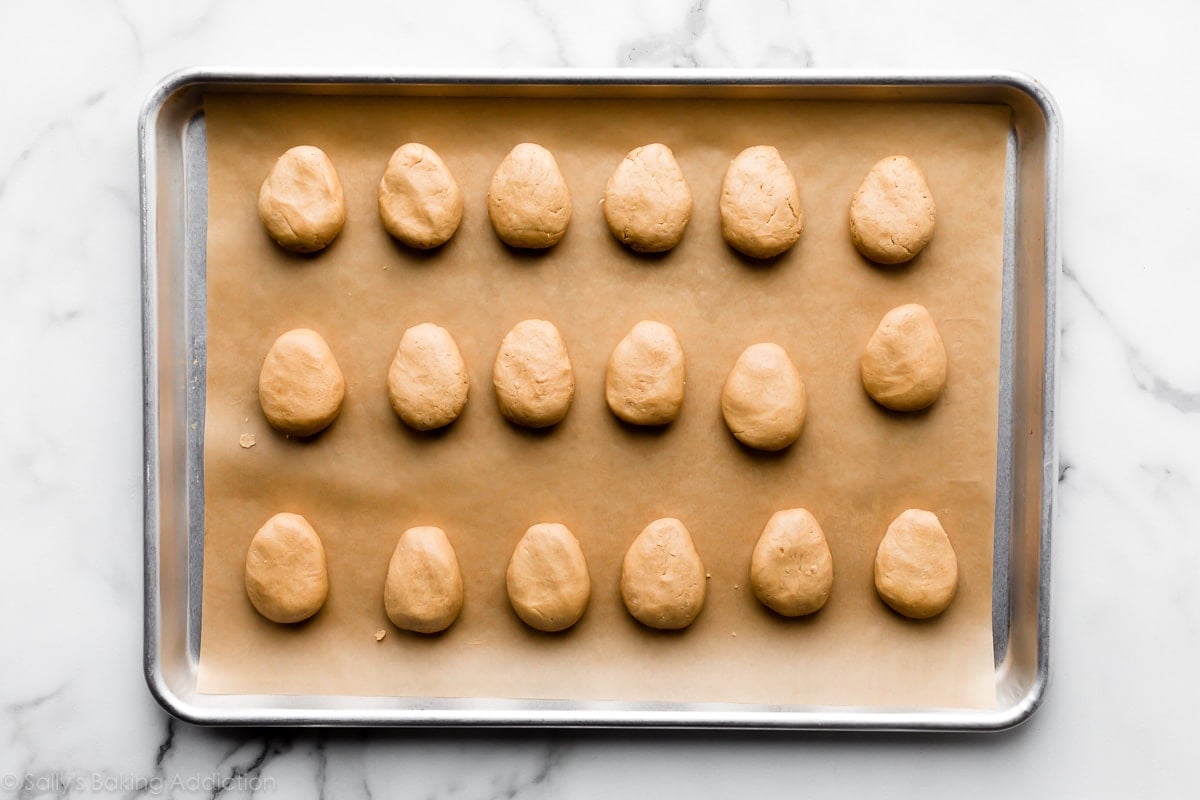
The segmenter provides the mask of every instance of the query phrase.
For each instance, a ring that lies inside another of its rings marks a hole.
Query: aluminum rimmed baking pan
[[[168,77],[147,99],[140,122],[143,231],[145,470],[145,671],[152,693],[169,712],[193,722],[221,724],[912,730],[998,730],[1023,722],[1041,703],[1048,675],[1049,550],[1056,481],[1054,403],[1057,332],[1055,294],[1059,270],[1057,203],[1060,125],[1052,99],[1038,83],[1011,73],[849,73],[810,71],[697,72],[624,71],[373,75],[191,71]],[[511,107],[560,100],[761,101],[868,109],[874,104],[975,106],[1004,108],[1008,136],[1002,145],[1003,228],[999,339],[995,497],[990,608],[995,705],[984,709],[889,703],[871,705],[661,701],[639,697],[573,700],[393,693],[209,693],[199,687],[205,540],[205,421],[208,354],[209,131],[204,98],[253,93],[279,98],[426,98],[501,101]]]

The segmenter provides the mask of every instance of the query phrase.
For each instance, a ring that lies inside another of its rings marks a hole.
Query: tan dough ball
[[[263,412],[272,427],[286,434],[303,437],[314,435],[329,426],[339,414],[345,393],[344,378],[331,350],[319,333],[304,328],[291,330],[278,337],[266,355],[259,375],[259,399]]]
[[[933,318],[924,306],[917,304],[906,304],[893,309],[885,314],[869,341],[861,358],[860,371],[864,388],[876,402],[892,410],[911,411],[923,409],[933,404],[942,393],[947,377],[947,357],[943,342]]]
[[[443,631],[457,619],[464,602],[463,580],[455,552],[445,532],[438,527],[422,526],[408,529],[401,536],[390,560],[384,590],[384,605],[388,617],[399,629],[429,634]]]
[[[566,347],[556,327],[548,321],[534,319],[518,323],[503,339],[493,368],[493,385],[501,412],[510,421],[531,428],[541,428],[556,424],[566,416],[574,397],[575,378]]]
[[[629,613],[637,620],[648,627],[666,630],[682,629],[691,624],[703,608],[706,592],[706,572],[688,530],[677,518],[663,518],[650,523],[633,542],[624,557],[620,583],[622,598]]]
[[[916,619],[930,618],[941,613],[950,605],[957,591],[958,569],[956,554],[937,516],[929,511],[910,509],[900,514],[889,526],[877,550],[874,569],[876,588],[881,598],[894,610],[904,616]]]
[[[245,561],[245,588],[251,603],[262,616],[276,623],[294,623],[307,619],[317,613],[326,601],[329,587],[325,550],[317,533],[303,516],[292,513],[280,513],[271,517],[252,538]]]
[[[346,215],[344,195],[339,177],[330,159],[320,148],[306,145],[290,148],[276,162],[261,186],[258,202],[259,217],[268,234],[282,247],[293,252],[308,253],[323,249],[335,239],[342,230]]]
[[[589,601],[591,584],[584,555],[577,540],[568,528],[558,523],[542,523],[530,527],[518,543],[511,558],[506,575],[508,594],[512,607],[521,619],[532,628],[547,632],[561,631],[574,625],[583,616]]]
[[[806,417],[807,397],[805,386],[799,372],[782,347],[773,343],[760,343],[748,347],[741,355],[728,375],[721,397],[722,412],[728,428],[739,441],[752,448],[767,451],[777,451],[789,446],[799,437]]]
[[[617,345],[611,356],[607,367],[605,389],[607,405],[616,416],[628,423],[642,425],[660,425],[672,422],[678,417],[683,403],[685,387],[684,354],[673,329],[661,322],[640,321]]]
[[[896,155],[883,159],[873,166],[852,199],[850,207],[850,233],[855,246],[864,257],[881,264],[894,264],[906,262],[914,257],[926,246],[933,236],[936,217],[935,204],[924,175],[916,163],[906,156]]]
[[[725,174],[719,206],[724,237],[728,244],[747,256],[763,259],[778,256],[792,247],[799,239],[804,223],[795,179],[775,147],[760,145],[745,149],[730,163]]]
[[[488,195],[489,216],[497,236],[509,246],[527,249],[546,249],[557,243],[565,236],[572,214],[571,197],[565,180],[553,155],[545,147],[530,143],[522,143],[513,148],[496,170],[492,178]]]
[[[390,158],[378,188],[378,205],[381,221],[389,234],[404,244],[417,249],[431,249],[444,244],[455,234],[462,220],[464,203],[461,190],[450,170],[435,151],[421,143],[407,143],[396,149]]]
[[[664,144],[654,143],[631,150],[617,167],[608,181],[603,199],[603,210],[609,230],[615,238],[635,251],[653,253],[669,250],[679,243],[691,218],[693,204],[690,190],[672,151]]]
[[[813,515],[803,508],[790,508],[775,513],[767,523],[750,559],[750,586],[761,604],[786,617],[800,617],[821,610],[833,589],[833,558],[821,527]]]
[[[396,414],[411,428],[424,431],[436,429],[452,423],[461,413],[468,399],[469,380],[464,361],[454,339],[446,329],[430,323],[424,323],[408,329],[403,336],[390,367],[387,380],[389,399]]]

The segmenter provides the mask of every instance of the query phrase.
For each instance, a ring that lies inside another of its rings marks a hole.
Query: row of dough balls
[[[652,521],[635,539],[623,558],[619,589],[626,609],[639,622],[653,629],[674,630],[688,627],[703,610],[707,572],[685,525],[673,517]],[[277,623],[296,623],[315,615],[327,599],[329,584],[325,553],[320,537],[302,515],[282,512],[270,518],[253,537],[246,558],[244,587],[257,612]],[[584,615],[591,596],[591,582],[581,545],[566,525],[542,522],[529,528],[516,546],[506,572],[508,597],[515,612],[530,627],[550,633],[569,629]],[[935,513],[909,508],[890,524],[877,550],[874,566],[875,589],[895,612],[917,620],[936,616],[947,608],[957,591],[958,570],[955,552]],[[768,522],[753,551],[748,581],[760,603],[786,618],[810,615],[823,607],[831,594],[834,563],[822,528],[809,511],[799,508],[776,512]],[[402,534],[391,557],[382,592],[388,619],[400,629],[428,634],[445,630],[457,619],[464,602],[464,585],[456,554],[445,531],[435,526],[412,527]]]
[[[665,252],[679,243],[690,221],[693,207],[691,192],[671,149],[657,142],[631,150],[617,166],[607,184],[601,205],[612,236],[636,252]],[[719,204],[723,236],[730,246],[752,258],[772,258],[790,249],[800,237],[804,222],[795,178],[775,147],[760,144],[743,150],[726,168]],[[895,264],[911,260],[932,238],[936,216],[935,204],[921,168],[907,156],[894,155],[875,163],[852,198],[849,210],[849,230],[854,244],[865,257],[878,263]],[[341,183],[331,159],[317,146],[304,145],[288,149],[275,163],[261,187],[258,205],[260,219],[271,237],[289,251],[316,252],[335,240],[345,223],[345,202]],[[538,144],[522,143],[513,148],[494,172],[488,192],[488,213],[497,236],[509,246],[527,249],[547,249],[563,239],[573,214],[568,186],[552,153]],[[392,153],[378,186],[378,205],[381,221],[391,236],[412,248],[429,249],[444,245],[460,227],[464,205],[462,191],[450,170],[435,151],[421,143],[407,143]]]
[[[331,349],[318,332],[301,328],[286,332],[273,343],[264,360],[259,377],[259,402],[270,425],[288,435],[311,436],[326,428],[340,414],[346,383]],[[806,417],[807,395],[803,379],[784,348],[767,341],[746,347],[728,374],[721,397],[723,417],[734,436],[748,447],[770,451],[784,449],[798,438]],[[911,303],[885,313],[861,356],[860,373],[865,389],[881,406],[907,412],[930,406],[942,392],[948,363],[942,339],[928,310]],[[555,325],[545,320],[526,320],[513,327],[503,339],[493,367],[493,386],[501,414],[516,424],[538,429],[557,424],[565,417],[574,399],[575,377],[565,344]],[[638,425],[662,425],[674,421],[681,411],[685,388],[684,354],[674,330],[661,322],[646,320],[637,323],[614,348],[606,369],[605,394],[609,409],[623,421]],[[386,387],[393,410],[411,428],[431,431],[452,423],[462,412],[468,399],[469,380],[464,361],[452,334],[440,326],[426,322],[405,331],[389,369]]]

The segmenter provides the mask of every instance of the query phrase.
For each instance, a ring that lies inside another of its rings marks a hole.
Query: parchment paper
[[[366,98],[215,94],[206,98],[209,174],[207,386],[203,611],[199,687],[204,692],[508,697],[990,708],[995,703],[990,610],[996,456],[1006,109],[994,106],[777,101]],[[798,246],[771,265],[745,262],[720,240],[717,204],[724,167],[742,148],[763,142],[777,146],[799,183],[806,225]],[[635,256],[609,237],[599,204],[609,174],[628,150],[656,140],[672,146],[694,194],[695,216],[680,246],[664,257]],[[711,575],[706,606],[692,628],[675,634],[643,629],[626,614],[617,591],[622,554],[643,526],[662,515],[684,520]],[[280,627],[256,615],[243,590],[243,561],[251,536],[270,515],[284,510],[305,514],[325,541],[331,585],[328,603],[310,623]],[[907,153],[924,168],[939,209],[933,242],[907,267],[874,267],[856,254],[847,232],[847,204],[867,171],[880,157]],[[277,156],[296,144],[315,144],[329,153],[345,186],[349,217],[340,239],[317,256],[289,256],[266,237],[256,217],[257,189]],[[946,393],[928,413],[897,415],[873,405],[860,386],[858,356],[883,313],[907,301],[929,306],[946,342],[950,367]],[[739,446],[723,425],[718,402],[725,375],[745,346],[762,340],[781,343],[802,371],[809,393],[809,416],[799,443],[779,455],[762,455]],[[261,361],[276,335],[304,325],[326,337],[348,381],[344,410],[332,427],[309,442],[275,434],[261,414],[255,389]],[[562,521],[581,539],[593,582],[592,604],[582,621],[565,635],[544,635],[524,627],[507,604],[504,574],[513,547],[530,523]],[[575,403],[564,423],[535,434],[506,424],[497,411],[489,377],[500,340],[514,323],[534,316],[554,321],[567,342],[578,380]],[[873,589],[873,554],[889,522],[909,506],[937,512],[959,556],[961,583],[954,605],[931,622],[906,621],[884,606]],[[505,153],[521,140],[542,143],[555,153],[572,193],[575,214],[564,242],[542,255],[510,251],[494,237],[485,211],[488,180]],[[775,509],[810,508],[828,535],[836,570],[831,600],[812,618],[785,620],[760,607],[746,583],[752,547]],[[376,186],[391,151],[409,140],[437,149],[456,176],[467,198],[463,227],[445,248],[425,255],[393,243],[377,219]],[[604,405],[604,367],[614,344],[641,318],[674,326],[686,352],[687,394],[681,419],[666,429],[641,430],[620,424]],[[463,568],[467,601],[459,621],[441,637],[406,634],[388,624],[381,592],[391,552],[404,528],[430,524],[446,529]],[[454,334],[470,369],[470,400],[460,421],[440,434],[411,433],[392,414],[385,390],[386,371],[404,329],[427,320]],[[238,446],[245,432],[257,437],[254,448]]]

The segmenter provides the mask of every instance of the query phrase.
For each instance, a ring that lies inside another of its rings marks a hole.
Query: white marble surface
[[[351,24],[327,20],[335,3],[81,2],[0,4],[0,503],[0,797],[86,796],[263,797],[725,797],[748,791],[767,796],[1116,796],[1180,796],[1194,790],[1194,729],[1200,702],[1194,683],[1200,640],[1200,370],[1194,330],[1200,278],[1192,239],[1200,204],[1200,164],[1184,143],[1196,138],[1199,63],[1192,52],[1200,7],[1186,1],[1052,5],[1031,0],[984,4],[947,0],[911,3],[610,0],[586,4],[530,0],[490,0],[465,10],[453,2],[363,3]],[[1057,95],[1066,123],[1060,432],[1062,480],[1053,569],[1053,677],[1046,705],[1028,724],[1009,734],[968,737],[715,735],[437,734],[204,730],[171,721],[150,698],[141,676],[141,426],[136,115],[142,99],[164,73],[189,65],[272,67],[650,66],[1005,67],[1031,72]]]

